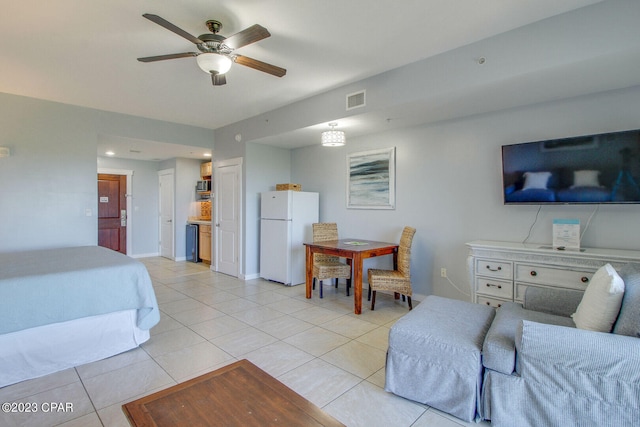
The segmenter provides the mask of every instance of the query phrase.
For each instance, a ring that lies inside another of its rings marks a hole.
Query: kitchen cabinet
[[[202,163],[200,167],[200,174],[202,178],[206,177],[210,178],[212,175],[212,162],[205,162],[207,163]]]
[[[211,225],[199,225],[199,257],[203,262],[207,264],[211,264]]]

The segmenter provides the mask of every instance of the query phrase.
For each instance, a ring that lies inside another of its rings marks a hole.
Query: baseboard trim
[[[129,255],[130,257],[135,258],[143,258],[156,257],[160,255],[159,253],[149,253],[147,254],[137,254]]]

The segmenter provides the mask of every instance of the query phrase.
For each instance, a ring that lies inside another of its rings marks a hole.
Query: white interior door
[[[241,260],[241,217],[242,159],[238,158],[216,163],[214,180],[215,190],[215,269],[220,272],[235,277],[239,277]]]
[[[173,169],[163,170],[158,172],[159,176],[159,216],[160,228],[159,232],[160,242],[159,241],[160,256],[175,260],[174,245],[174,235],[175,231],[174,222],[174,173]]]

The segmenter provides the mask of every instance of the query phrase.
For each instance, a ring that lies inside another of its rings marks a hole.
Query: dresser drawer
[[[479,304],[486,305],[496,308],[500,308],[505,301],[497,299],[478,295],[477,297],[477,301],[475,301]]]
[[[513,300],[513,286],[512,282],[508,281],[504,281],[485,278],[478,277],[476,280],[476,292],[480,294],[506,299]]]
[[[512,279],[512,274],[513,266],[511,262],[505,261],[486,259],[477,259],[475,265],[475,271],[476,275],[498,278],[510,280]]]
[[[536,284],[553,285],[551,286],[584,290],[586,288],[594,273],[593,271],[579,271],[539,266],[534,265],[518,264],[515,269],[515,282],[526,282]]]

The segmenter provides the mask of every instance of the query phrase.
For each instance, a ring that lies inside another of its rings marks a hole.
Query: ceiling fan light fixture
[[[334,130],[338,123],[328,123],[332,130],[322,132],[321,136],[321,140],[322,146],[332,147],[343,146],[346,144],[346,139],[344,131]]]
[[[200,68],[201,69],[208,74],[214,73],[222,75],[229,71],[231,67],[232,63],[231,59],[229,57],[215,53],[200,53],[196,58],[197,63]]]

